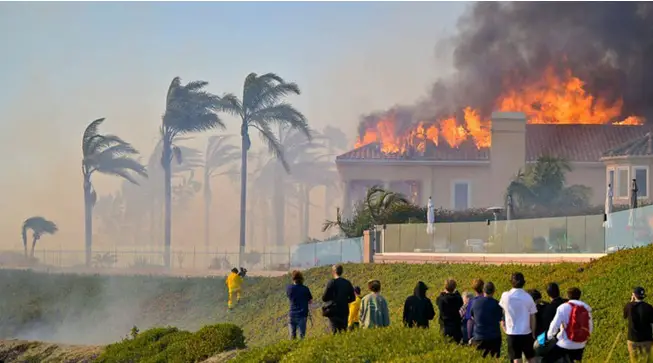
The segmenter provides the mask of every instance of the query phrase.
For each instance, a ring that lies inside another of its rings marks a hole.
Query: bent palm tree
[[[170,268],[171,228],[172,189],[171,185],[172,171],[171,165],[174,157],[178,163],[181,163],[182,157],[181,149],[174,144],[175,138],[179,135],[195,132],[201,132],[217,127],[226,128],[215,112],[221,108],[221,101],[219,97],[205,91],[208,82],[202,81],[193,81],[183,85],[179,77],[175,77],[169,87],[166,99],[166,109],[162,119],[161,130],[163,145],[161,161],[164,171],[164,197],[165,201],[164,234],[165,245],[164,260],[165,267]]]
[[[98,198],[90,180],[94,172],[98,172],[121,177],[134,184],[138,184],[134,174],[147,178],[146,167],[130,157],[138,154],[138,151],[120,138],[114,135],[105,135],[99,134],[99,127],[105,119],[101,118],[90,123],[83,134],[82,147],[83,157],[82,164],[85,216],[85,239],[86,265],[90,267],[92,250],[92,210]]]
[[[34,251],[36,243],[44,234],[53,234],[57,232],[58,228],[55,223],[44,218],[39,216],[31,217],[24,221],[22,228],[22,236],[25,253],[25,257],[28,258],[27,243],[27,231],[32,229],[33,240],[32,242],[31,257],[34,258]]]
[[[249,127],[256,129],[268,148],[281,162],[285,169],[289,172],[289,167],[284,158],[283,147],[273,132],[271,126],[275,125],[300,130],[309,140],[311,136],[305,116],[291,105],[283,100],[286,96],[294,94],[299,96],[300,90],[296,83],[287,82],[274,73],[259,75],[251,72],[244,81],[242,99],[238,99],[234,94],[228,94],[223,97],[225,104],[223,110],[237,116],[241,119],[241,139],[242,143],[241,156],[241,179],[239,256],[238,260],[239,264],[245,247],[246,221],[247,165],[247,153],[251,145]]]
[[[222,136],[213,136],[209,138],[206,151],[204,165],[204,218],[204,233],[205,251],[209,251],[210,233],[210,227],[209,229],[212,195],[210,181],[212,177],[228,174],[231,176],[236,172],[232,169],[223,170],[225,167],[230,166],[233,161],[237,160],[238,156],[238,148],[231,144],[226,143],[231,135],[224,135]]]

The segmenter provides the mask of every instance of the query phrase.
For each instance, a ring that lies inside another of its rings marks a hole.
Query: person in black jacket
[[[332,273],[333,279],[328,282],[323,295],[322,299],[326,304],[322,309],[323,315],[329,319],[330,328],[334,334],[346,331],[349,312],[349,303],[355,301],[355,295],[353,285],[347,280],[341,277],[344,271],[343,266],[338,264],[332,267]]]
[[[544,333],[548,331],[548,327],[551,323],[545,324],[544,319],[544,314],[546,310],[549,303],[542,301],[542,296],[540,292],[536,289],[531,289],[527,291],[533,299],[535,303],[537,308],[536,319],[535,332],[534,330],[535,337],[537,337]]]
[[[436,301],[439,311],[439,320],[441,332],[447,337],[452,338],[456,343],[460,343],[462,339],[462,333],[460,309],[463,305],[463,300],[461,295],[456,289],[457,285],[455,280],[450,279],[445,282],[445,289],[438,297]]]
[[[546,289],[547,295],[551,298],[551,302],[542,308],[541,319],[538,323],[538,325],[541,321],[543,331],[548,331],[549,327],[555,316],[559,306],[569,301],[560,297],[560,289],[558,284],[554,282],[548,284]],[[540,331],[539,327],[536,327],[538,331]],[[539,307],[538,309],[538,316],[539,314]]]
[[[419,327],[428,328],[430,320],[434,319],[435,313],[433,305],[430,299],[426,296],[426,292],[428,289],[427,285],[423,282],[419,281],[414,289],[414,293],[406,299],[403,312],[403,322],[406,327]]]

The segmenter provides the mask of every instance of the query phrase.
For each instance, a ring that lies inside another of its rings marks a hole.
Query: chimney
[[[490,206],[503,206],[506,189],[514,176],[518,173],[519,169],[523,169],[526,164],[526,144],[525,135],[527,119],[525,113],[517,112],[493,112],[491,116],[491,143],[490,150],[491,176],[492,186],[487,189],[493,191],[490,200],[494,203]]]

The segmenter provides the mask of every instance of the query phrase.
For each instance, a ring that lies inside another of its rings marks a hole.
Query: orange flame
[[[611,104],[588,93],[584,88],[584,82],[575,76],[567,68],[561,77],[556,74],[553,67],[548,67],[541,78],[535,82],[516,88],[512,88],[503,93],[495,102],[496,108],[500,111],[524,112],[530,124],[590,124],[641,125],[645,119],[635,116],[629,116],[620,121],[613,121],[620,117],[623,101],[620,99]],[[355,144],[356,148],[374,142],[379,142],[383,153],[405,153],[409,148],[423,152],[428,141],[438,146],[440,138],[452,147],[458,147],[467,140],[471,140],[478,149],[491,146],[490,129],[490,119],[483,120],[478,110],[468,106],[463,109],[463,118],[461,123],[453,116],[443,119],[431,124],[420,123],[400,136],[395,129],[395,121],[392,116],[379,120],[374,127],[368,128]]]

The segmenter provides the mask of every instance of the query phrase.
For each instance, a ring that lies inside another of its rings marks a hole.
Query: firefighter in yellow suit
[[[243,278],[239,274],[237,268],[233,268],[230,273],[226,280],[226,284],[228,288],[228,308],[232,310],[233,304],[233,295],[236,294],[237,304],[240,300],[241,293],[241,289]]]

